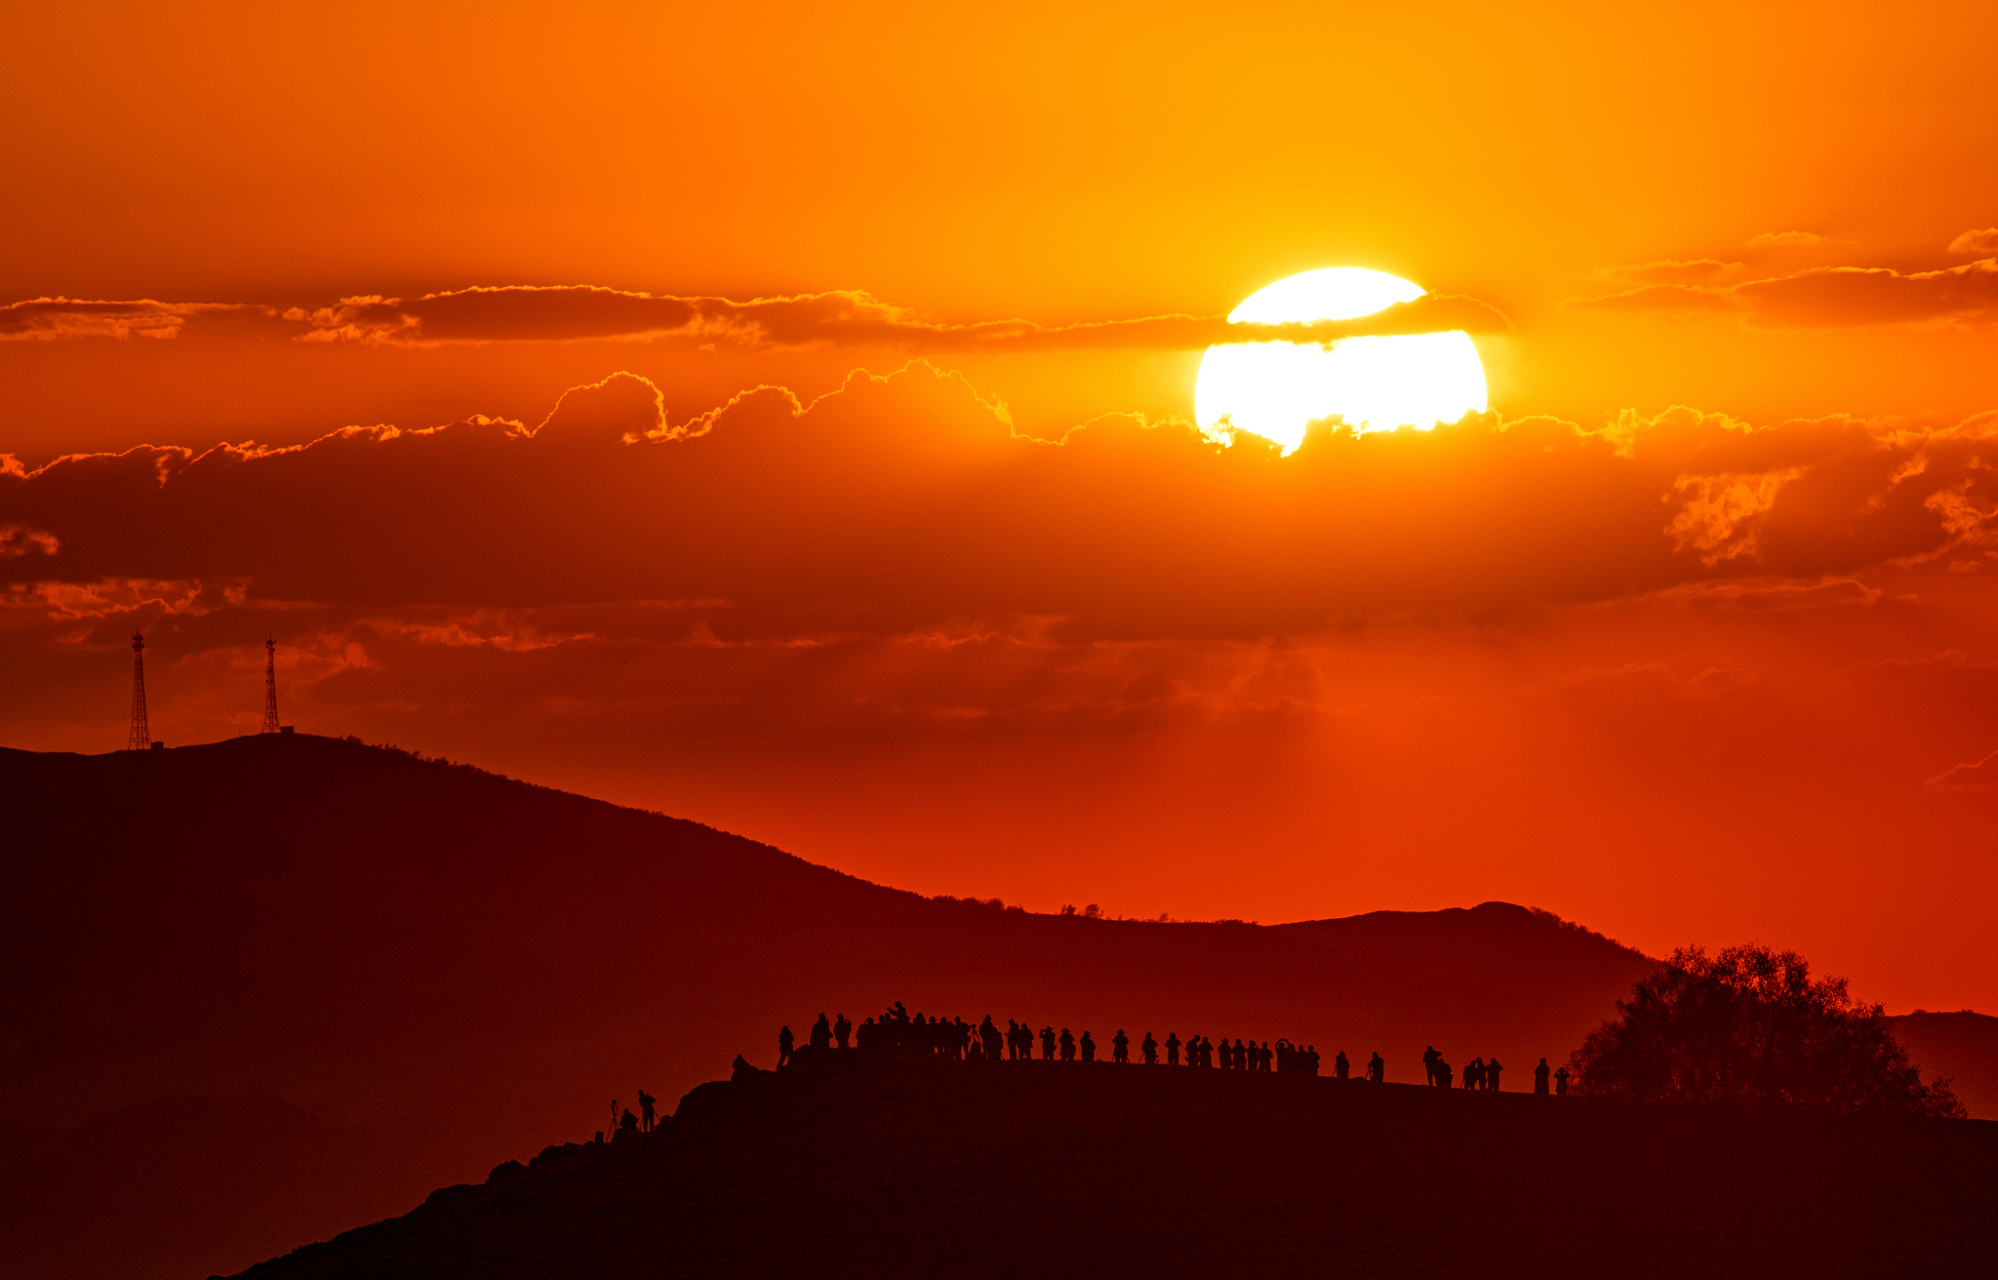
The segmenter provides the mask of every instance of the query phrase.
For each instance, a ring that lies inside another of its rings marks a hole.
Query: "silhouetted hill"
[[[1289,1038],[1388,1058],[1390,1080],[1418,1079],[1421,1048],[1434,1042],[1456,1061],[1497,1054],[1519,1084],[1539,1056],[1561,1061],[1652,962],[1606,939],[1517,906],[1371,915],[1273,927],[1087,920],[925,898],[860,881],[740,837],[397,752],[318,737],[272,735],[158,752],[79,756],[0,751],[0,792],[12,843],[1,865],[0,1122],[69,1126],[110,1109],[174,1098],[272,1094],[369,1135],[379,1155],[334,1197],[402,1205],[562,1135],[586,1137],[641,1086],[665,1098],[724,1071],[738,1049],[769,1066],[780,1023],[802,1033],[819,1010],[860,1018],[899,998],[912,1009],[1089,1028]],[[244,1208],[239,1231],[217,1224],[212,1269],[263,1237],[262,1211]],[[134,1254],[123,1276],[182,1274]],[[0,1250],[0,1277],[30,1273]]]
[[[387,1189],[382,1174],[393,1158],[374,1135],[341,1126],[269,1095],[233,1097],[175,1099],[129,1106],[93,1118],[73,1131],[41,1135],[41,1142],[1,1164],[0,1233],[8,1270],[49,1280],[84,1280],[124,1274],[201,1276],[220,1266],[232,1268],[406,1207],[408,1200]]]
[[[1989,1119],[1998,1118],[1998,1018],[1965,1010],[1956,1012],[1918,1012],[1889,1019],[1896,1036],[1909,1051],[1912,1060],[1923,1065],[1931,1073],[1953,1078],[1953,1090],[1972,1116]]]
[[[823,1071],[703,1085],[682,1102],[676,1121],[655,1137],[548,1151],[529,1168],[501,1167],[485,1185],[442,1189],[416,1211],[250,1269],[253,1280],[489,1280],[555,1276],[874,1277],[1322,1275],[1361,1277],[1865,1277],[1869,1279],[1993,1275],[1998,1247],[1988,1214],[1998,1199],[1998,1125],[1982,1122],[1873,1122],[1772,1113],[1645,1111],[1604,1103],[1217,1071],[1055,1063],[858,1062],[852,1053]]]

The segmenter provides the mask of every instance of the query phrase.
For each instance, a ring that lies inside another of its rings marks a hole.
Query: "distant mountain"
[[[255,1260],[407,1208],[407,1197],[390,1193],[381,1175],[394,1156],[373,1135],[334,1123],[269,1095],[166,1100],[120,1108],[0,1161],[0,1233],[7,1272],[47,1280],[88,1280],[119,1275],[204,1277],[219,1267],[235,1271]]]
[[[1901,1278],[1967,1277],[1997,1274],[1998,1123],[1813,1117],[1793,1112],[1652,1110],[1592,1101],[1141,1065],[871,1060],[851,1051],[812,1069],[700,1087],[659,1135],[562,1149],[496,1169],[484,1185],[443,1188],[408,1216],[355,1230],[250,1269],[242,1280],[534,1280],[547,1277],[951,1277],[1080,1276],[1612,1277]]]
[[[1290,1038],[1389,1061],[1389,1080],[1418,1079],[1420,1051],[1432,1042],[1456,1060],[1498,1055],[1520,1083],[1539,1056],[1558,1063],[1654,962],[1599,935],[1515,905],[1365,916],[1278,926],[1136,922],[1040,915],[886,889],[712,829],[345,740],[275,735],[155,752],[82,756],[0,751],[0,798],[11,839],[0,873],[0,1124],[73,1126],[94,1115],[164,1099],[267,1094],[367,1136],[371,1152],[354,1163],[354,1202],[415,1204],[433,1186],[472,1179],[501,1160],[606,1127],[611,1098],[630,1104],[641,1086],[666,1099],[725,1071],[737,1051],[770,1066],[779,1024],[803,1035],[820,1010],[860,1019],[896,999],[916,1010],[1095,1030]],[[213,1269],[231,1264],[270,1220],[268,1204],[215,1222]],[[0,1195],[35,1166],[0,1149]],[[102,1277],[158,1274],[135,1241],[131,1268],[100,1267]],[[30,1275],[0,1250],[0,1278]]]
[[[1998,1018],[1968,1011],[1930,1012],[1918,1011],[1889,1019],[1898,1040],[1908,1049],[1911,1060],[1923,1066],[1925,1077],[1938,1075],[1952,1079],[1952,1087],[1972,1116],[1998,1120]]]

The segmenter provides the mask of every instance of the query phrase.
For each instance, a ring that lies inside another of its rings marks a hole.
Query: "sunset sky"
[[[125,744],[131,633],[146,633],[153,734],[179,744],[257,730],[265,636],[276,638],[283,719],[713,824],[891,886],[1133,916],[1274,921],[1503,899],[1548,908],[1650,952],[1751,940],[1796,947],[1890,1009],[1998,1009],[1988,929],[1998,870],[1998,157],[1990,99],[1998,7],[1908,5],[941,6],[75,5],[23,9],[0,53],[10,97],[0,307],[0,746],[101,753]],[[1233,308],[1273,281],[1324,267],[1370,267],[1429,290],[1418,310],[1322,336],[1463,328],[1483,361],[1491,411],[1422,432],[1317,427],[1294,453],[1194,422],[1194,377]]]

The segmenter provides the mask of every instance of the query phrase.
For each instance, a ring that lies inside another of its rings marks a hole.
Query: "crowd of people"
[[[878,1016],[870,1016],[857,1026],[843,1013],[832,1019],[822,1012],[808,1033],[808,1045],[814,1053],[853,1050],[939,1057],[954,1061],[1028,1061],[1036,1058],[1045,1061],[1095,1063],[1101,1047],[1088,1028],[1080,1033],[1008,1019],[1003,1031],[989,1013],[976,1025],[961,1018],[911,1014],[899,1000]],[[1222,1038],[1217,1042],[1198,1032],[1183,1039],[1173,1030],[1161,1042],[1148,1030],[1134,1050],[1142,1064],[1320,1076],[1322,1059],[1315,1046],[1279,1038],[1273,1042]],[[1495,1058],[1475,1058],[1463,1071],[1464,1089],[1498,1092],[1504,1066]],[[1422,1057],[1429,1085],[1452,1088],[1457,1073],[1432,1045]],[[1566,1094],[1569,1074],[1565,1067],[1551,1073],[1544,1057],[1535,1071],[1535,1094],[1545,1094]],[[1122,1028],[1109,1039],[1108,1062],[1127,1065],[1133,1061],[1133,1042]],[[800,1049],[788,1025],[778,1033],[778,1068],[789,1066]],[[1375,1051],[1364,1066],[1361,1079],[1376,1083],[1385,1082],[1386,1061]],[[1352,1062],[1342,1049],[1331,1061],[1331,1075],[1340,1081],[1352,1078]],[[738,1057],[739,1068],[749,1067]]]

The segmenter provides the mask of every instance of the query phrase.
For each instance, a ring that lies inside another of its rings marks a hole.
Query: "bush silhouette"
[[[1629,1000],[1618,1002],[1619,1016],[1590,1035],[1573,1058],[1579,1094],[1693,1104],[1780,1103],[1818,1111],[1960,1117],[1966,1114],[1943,1079],[1926,1086],[1887,1025],[1882,1006],[1855,1004],[1842,977],[1811,980],[1808,963],[1796,952],[1775,952],[1763,946],[1736,946],[1709,957],[1702,948],[1680,948],[1658,972],[1638,981]]]

